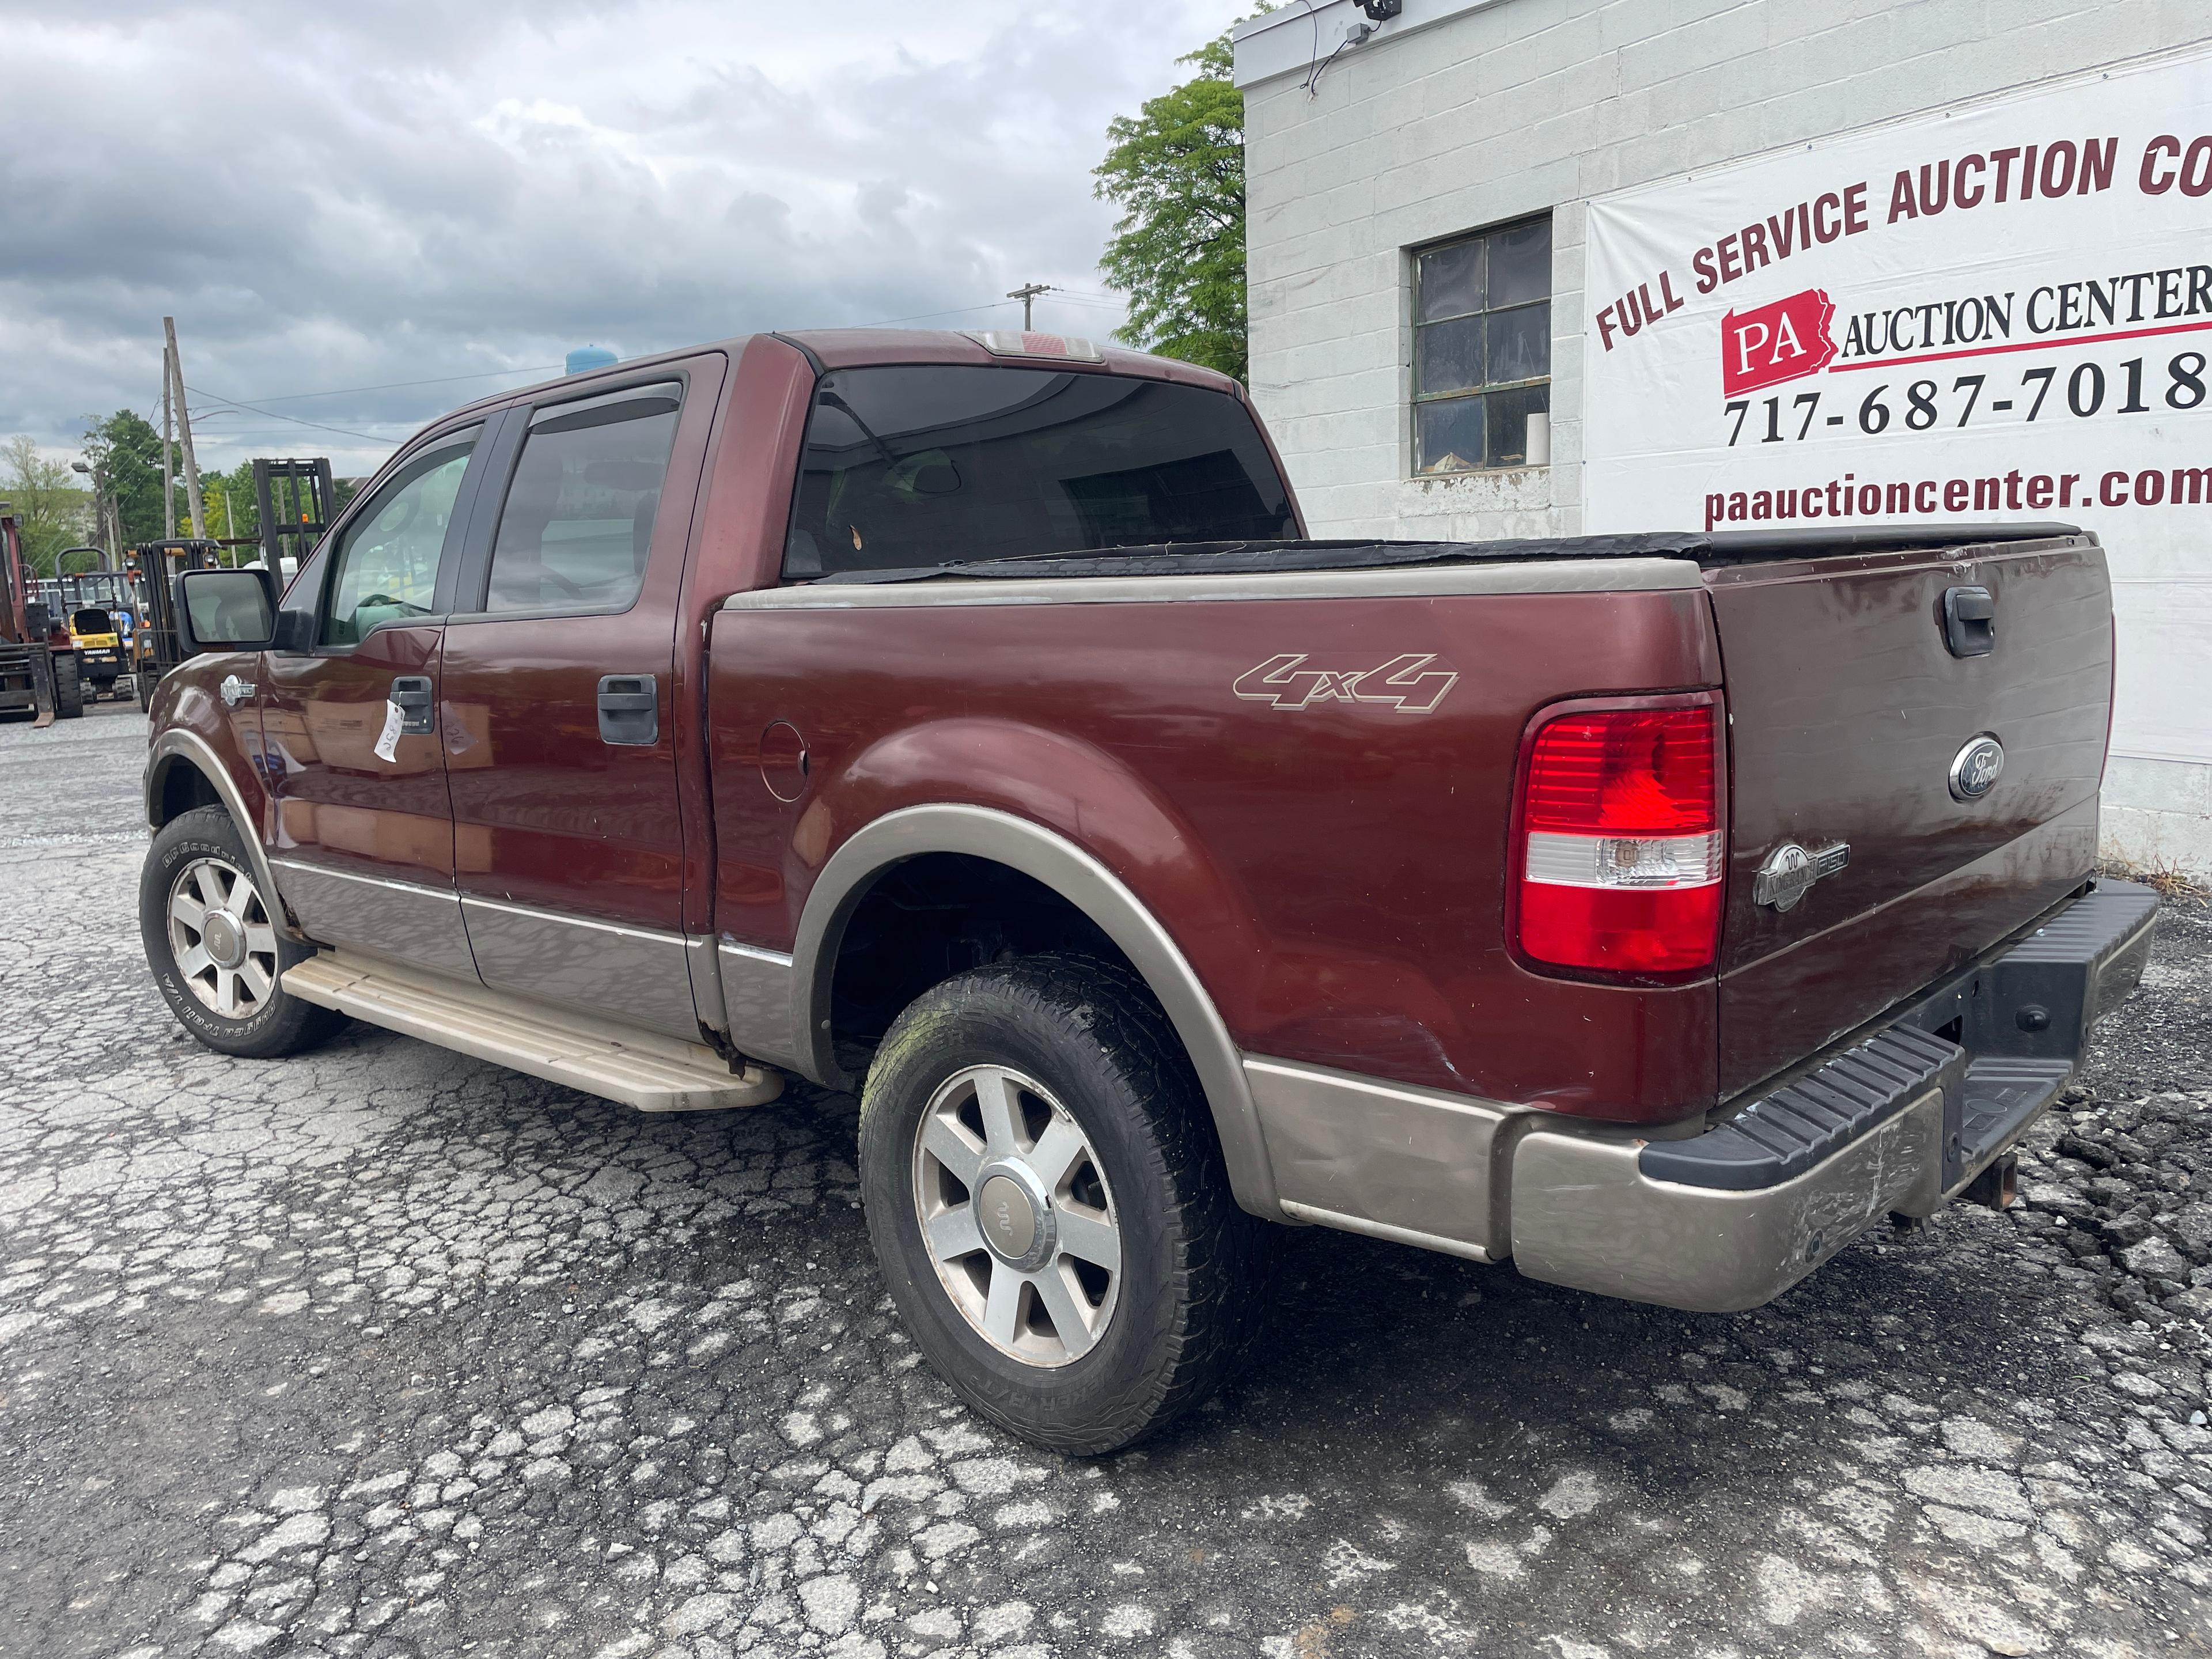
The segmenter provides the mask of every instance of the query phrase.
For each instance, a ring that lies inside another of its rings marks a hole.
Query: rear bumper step
[[[1808,1170],[1935,1088],[1955,1090],[1966,1074],[1966,1053],[1955,1044],[1909,1027],[1890,1029],[1838,1055],[1808,1075],[1754,1102],[1726,1124],[1690,1139],[1649,1143],[1638,1159],[1641,1172],[1650,1179],[1723,1190],[1747,1190],[1777,1186]]]
[[[700,1111],[758,1106],[775,1099],[782,1090],[781,1074],[750,1063],[739,1075],[710,1048],[530,1004],[488,989],[348,953],[324,953],[291,968],[283,976],[284,989],[306,1001],[341,1012],[369,1023],[647,1112]]]
[[[1511,1253],[1524,1274],[1580,1288],[1698,1310],[1729,1311],[1759,1305],[1794,1284],[1887,1212],[1930,1214],[2011,1147],[2071,1078],[2094,1021],[2139,984],[2149,951],[2157,896],[2131,883],[2101,880],[2023,939],[1952,978],[1875,1034],[1757,1097],[1723,1124],[1686,1139],[1650,1142],[1548,1126],[1523,1135],[1514,1153],[1511,1177]]]

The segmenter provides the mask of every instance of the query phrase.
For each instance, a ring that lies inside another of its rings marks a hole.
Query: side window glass
[[[437,574],[457,496],[481,428],[437,443],[409,463],[348,527],[334,555],[318,639],[323,646],[353,646],[378,624],[430,613]]]
[[[313,612],[317,610],[329,566],[329,547],[325,545],[318,547],[289,584],[283,590],[281,607],[283,611]]]
[[[681,404],[682,385],[665,383],[539,409],[532,417],[504,505],[491,557],[486,611],[621,610],[633,601],[641,587]]]

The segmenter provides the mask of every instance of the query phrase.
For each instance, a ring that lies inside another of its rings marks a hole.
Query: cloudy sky
[[[842,0],[836,6],[683,0],[377,0],[342,9],[253,0],[219,5],[103,0],[73,7],[0,2],[0,438],[27,432],[54,455],[73,454],[86,417],[129,405],[159,418],[161,318],[177,318],[203,465],[225,467],[250,454],[329,453],[341,473],[367,471],[425,418],[485,392],[542,377],[571,347],[595,342],[625,356],[760,329],[916,319],[954,329],[1019,321],[1005,290],[1033,279],[1071,290],[1039,301],[1040,326],[1104,335],[1121,318],[1094,265],[1112,216],[1090,192],[1106,123],[1182,76],[1173,62],[1250,8],[1220,0]]]

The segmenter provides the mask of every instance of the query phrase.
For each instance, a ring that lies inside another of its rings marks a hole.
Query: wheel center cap
[[[244,928],[237,919],[226,911],[218,910],[206,914],[201,927],[203,943],[210,957],[219,967],[228,969],[235,969],[244,961],[246,953]]]
[[[979,1185],[975,1202],[977,1217],[985,1242],[995,1254],[1011,1263],[1021,1263],[1032,1255],[1038,1243],[1038,1212],[1031,1194],[1011,1176],[1000,1172],[988,1176]]]

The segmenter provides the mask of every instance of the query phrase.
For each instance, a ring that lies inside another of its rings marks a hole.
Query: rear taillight
[[[1518,945],[1522,954],[1536,963],[1579,970],[1631,974],[1676,974],[1709,967],[1717,956],[1725,842],[1719,708],[1711,699],[1668,698],[1663,706],[1584,707],[1565,710],[1535,727],[1527,746],[1516,836]]]

